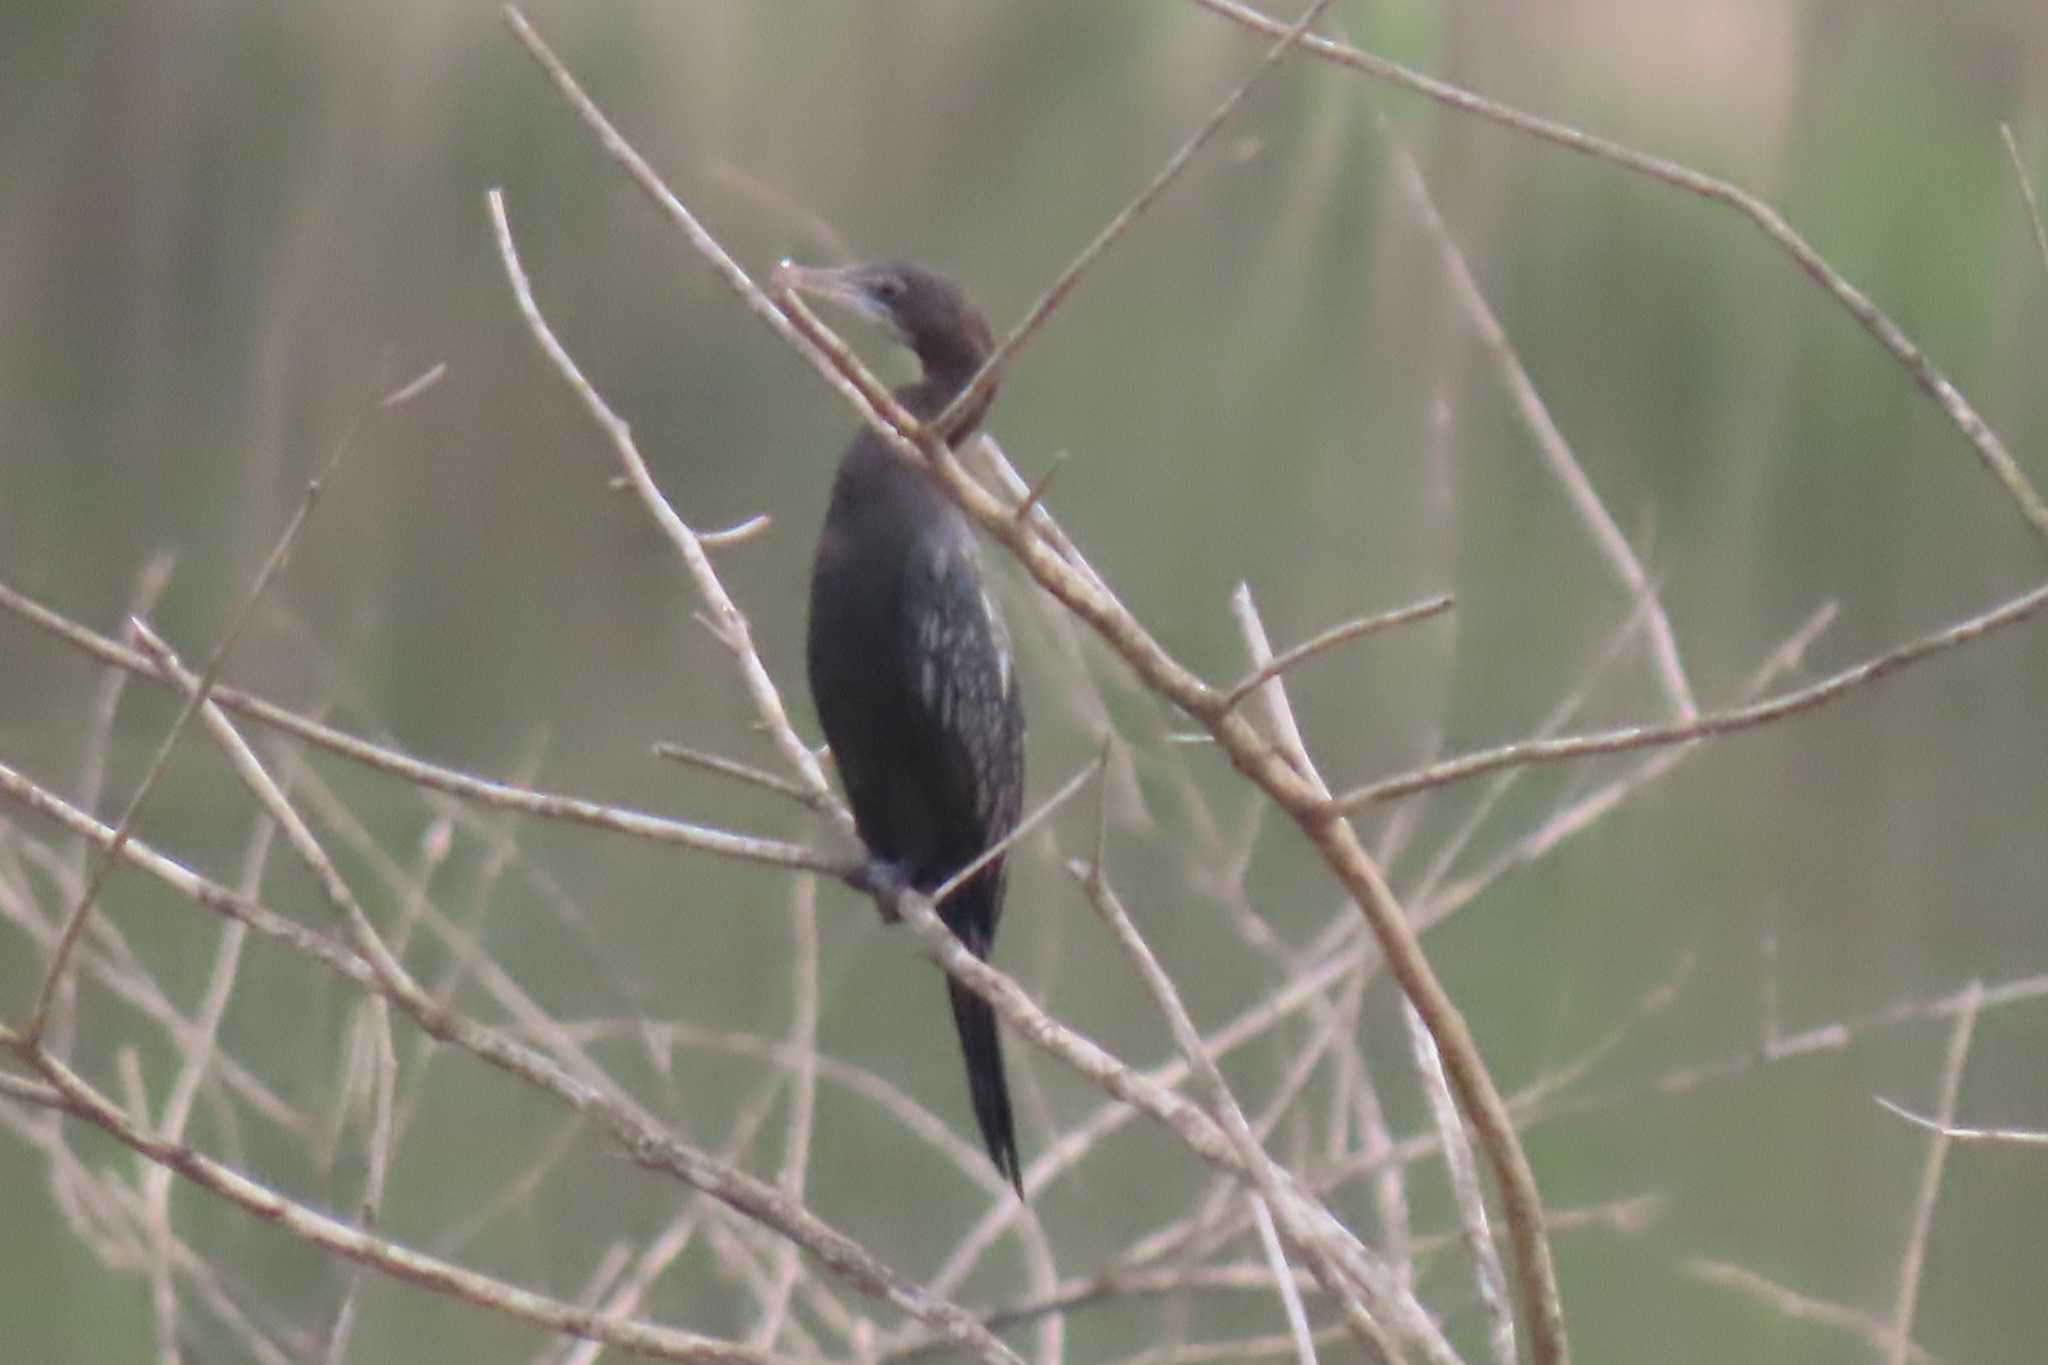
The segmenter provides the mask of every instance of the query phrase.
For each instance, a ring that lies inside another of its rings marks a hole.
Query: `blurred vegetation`
[[[704,529],[769,512],[774,529],[719,561],[807,730],[799,652],[810,541],[850,414],[708,275],[570,116],[482,3],[11,3],[0,20],[0,579],[108,629],[152,553],[179,556],[158,627],[201,657],[322,460],[352,428],[356,441],[233,678],[440,761],[760,832],[804,833],[785,809],[648,757],[657,738],[759,755],[722,651],[692,621],[690,588],[516,319],[485,228],[483,191],[501,185],[544,308],[635,433],[681,512]],[[1375,111],[1417,155],[1486,293],[1585,468],[1660,583],[1701,700],[1720,704],[1822,602],[1841,604],[1808,664],[1820,673],[2040,582],[2044,553],[1953,431],[1844,313],[1730,213],[1297,58],[1087,281],[1014,370],[991,425],[1027,476],[1067,452],[1050,504],[1165,644],[1217,679],[1242,667],[1226,594],[1249,581],[1282,643],[1344,618],[1455,590],[1456,619],[1349,648],[1300,672],[1294,692],[1313,749],[1338,784],[1529,731],[1576,682],[1629,605],[1541,466],[1390,176]],[[1946,1031],[1920,1024],[1665,1101],[1642,1090],[1658,1075],[1758,1044],[1768,979],[1789,1031],[2048,967],[2048,637],[2038,624],[1975,646],[1813,716],[1710,746],[1643,798],[1466,909],[1428,941],[1507,1091],[1584,1052],[1691,953],[1686,989],[1602,1073],[1630,1101],[1531,1135],[1547,1198],[1562,1207],[1648,1191],[1670,1202],[1649,1232],[1557,1242],[1580,1360],[1862,1360],[1854,1344],[1684,1276],[1686,1257],[1722,1259],[1884,1316],[1925,1144],[1869,1097],[1928,1107]],[[811,214],[863,253],[916,256],[967,282],[1001,329],[1142,182],[1264,46],[1196,6],[921,2],[835,6],[536,4],[529,12],[627,134],[749,268],[826,255]],[[2037,184],[2048,184],[2048,11],[2032,1],[1340,4],[1351,39],[1478,90],[1735,179],[1769,198],[1954,377],[2041,483],[2048,476],[2048,287],[1996,129],[2010,122]],[[489,942],[536,997],[568,1017],[629,1011],[776,1034],[788,1013],[786,884],[772,875],[572,830],[518,825],[521,842],[588,914],[567,928],[539,889],[508,879],[489,909]],[[2020,1360],[2037,1340],[2048,1168],[2038,1154],[1968,1148],[1951,1157],[1915,1336],[1946,1360]],[[146,1286],[101,1272],[52,1210],[33,1153],[1,1142],[0,1316],[18,1360],[133,1360],[149,1343]],[[824,891],[825,1042],[966,1125],[938,982],[848,893]],[[1184,760],[1222,811],[1245,799],[1218,764],[1158,745],[1155,715],[1124,708],[1155,826],[1118,832],[1126,896],[1206,1023],[1247,995],[1233,930],[1177,863],[1189,822],[1162,773]],[[503,1078],[445,1059],[388,1201],[387,1231],[432,1240],[532,1160],[562,1117]],[[1023,857],[999,958],[1060,1015],[1140,1061],[1169,1051],[1123,966],[1047,855]],[[872,1110],[825,1091],[812,1202],[913,1274],[929,1269],[980,1206],[956,1180],[922,1189]],[[653,1227],[666,1198],[591,1140],[530,1211],[498,1219],[462,1250],[497,1272],[569,1293],[607,1239]],[[0,616],[0,756],[69,791],[95,673],[80,657]],[[235,1053],[317,1112],[353,1000],[303,972],[301,989],[237,998],[226,1032]],[[1092,1267],[1127,1235],[1092,1226],[1106,1199],[1176,1209],[1199,1174],[1135,1128],[1041,1203],[1069,1274]],[[533,1349],[524,1331],[373,1281],[358,1359],[492,1359]],[[1962,1092],[1969,1121],[2048,1126],[2048,1008],[1987,1014]],[[142,834],[229,876],[254,815],[205,745],[189,744]],[[276,1234],[183,1189],[177,1211],[315,1326],[340,1272]],[[212,943],[189,909],[125,877],[109,907],[187,1001],[202,988]],[[1091,749],[1016,573],[1040,793]],[[615,1058],[682,1127],[714,1146],[750,1068],[682,1053],[664,1080],[622,1046]],[[1320,871],[1275,820],[1251,887],[1278,934],[1302,944],[1332,908]],[[317,763],[391,851],[416,847],[426,807],[388,781]],[[108,804],[125,798],[174,709],[138,686],[124,712]],[[1423,1122],[1380,981],[1365,1012],[1398,1130]],[[1529,775],[1471,856],[1501,849],[1588,772]],[[1154,1309],[1077,1315],[1073,1358],[1136,1348],[1159,1328]],[[310,1199],[339,1201],[357,1178],[254,1143],[248,1164]],[[1658,717],[1655,682],[1634,655],[1581,721]],[[1430,800],[1395,872],[1413,877],[1478,788]],[[716,1333],[747,1324],[712,1291],[654,1298],[656,1314]],[[1079,1113],[1087,1090],[1013,1041],[1036,1104]],[[375,397],[437,361],[448,379],[411,408],[372,418]],[[19,1014],[36,964],[0,957],[0,1001]],[[1008,1296],[1001,1254],[968,1288],[973,1303]],[[458,904],[481,855],[465,845],[442,876]]]

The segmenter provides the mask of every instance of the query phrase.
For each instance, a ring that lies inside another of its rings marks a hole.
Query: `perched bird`
[[[908,886],[930,894],[1014,830],[1019,816],[1024,783],[1023,718],[1007,633],[982,580],[977,546],[967,519],[925,474],[895,455],[871,429],[862,428],[841,458],[813,567],[806,661],[815,705],[872,861],[863,879],[871,887]],[[935,417],[966,388],[992,349],[989,327],[958,286],[910,262],[876,262],[835,269],[783,266],[781,277],[799,292],[835,303],[881,325],[921,361],[922,378],[893,392],[898,401],[921,421]],[[987,1149],[998,1171],[1022,1194],[1014,1128],[994,1012],[983,999],[949,978],[952,1011],[966,1062],[972,1105]],[[938,905],[940,917],[971,952],[986,959],[993,944],[1004,892],[1004,860],[998,856]],[[985,401],[948,433],[958,443],[980,423]]]

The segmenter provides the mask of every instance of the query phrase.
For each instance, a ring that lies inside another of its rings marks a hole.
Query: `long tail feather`
[[[949,995],[965,1061],[973,1110],[991,1160],[1022,1198],[1021,1171],[996,1019],[992,1007],[969,989],[948,978]]]

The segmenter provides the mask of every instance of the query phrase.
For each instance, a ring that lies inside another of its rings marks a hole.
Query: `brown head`
[[[911,262],[884,260],[833,268],[799,266],[786,261],[778,268],[777,277],[801,294],[831,302],[877,324],[918,356],[933,395],[948,402],[967,386],[994,348],[988,324],[960,287],[935,272]]]

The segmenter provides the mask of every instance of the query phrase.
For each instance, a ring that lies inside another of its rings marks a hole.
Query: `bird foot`
[[[873,897],[883,921],[892,924],[901,919],[897,902],[902,893],[912,887],[907,867],[900,862],[872,857],[847,877],[848,884],[856,890]]]

